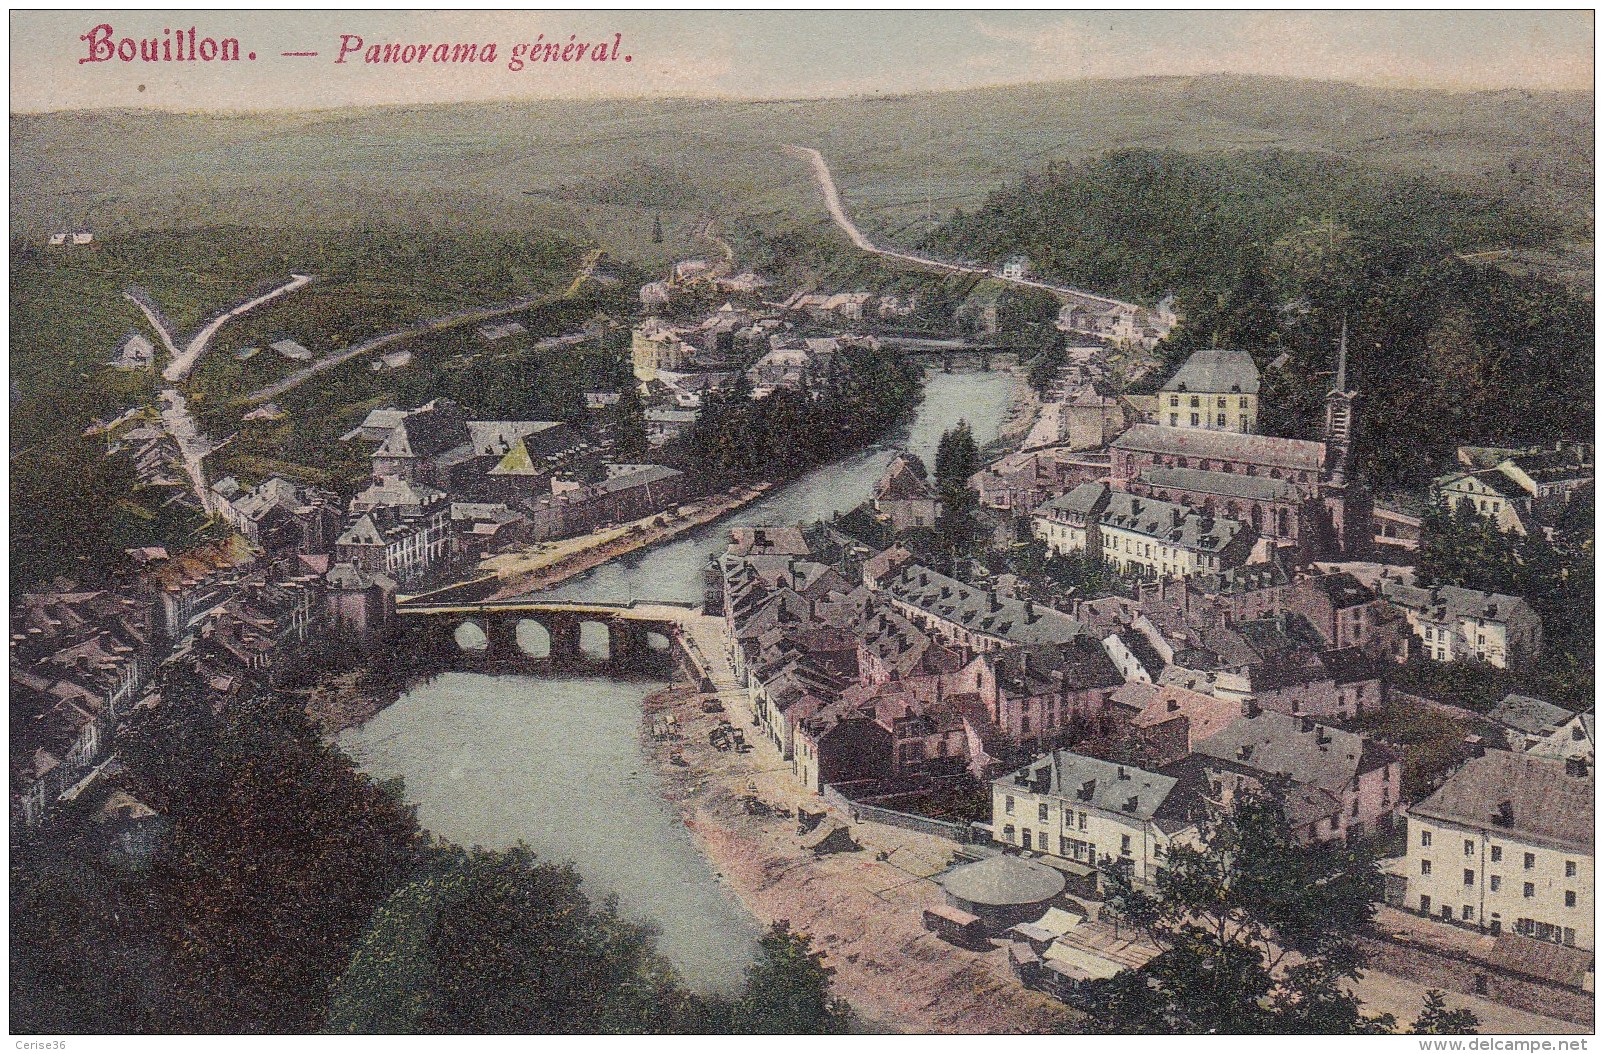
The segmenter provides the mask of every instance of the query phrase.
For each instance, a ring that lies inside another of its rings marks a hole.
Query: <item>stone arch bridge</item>
[[[399,646],[418,659],[433,656],[459,661],[465,658],[502,666],[542,661],[554,665],[575,665],[585,660],[580,647],[581,628],[588,623],[601,628],[606,634],[609,664],[620,667],[637,666],[683,643],[684,631],[700,612],[691,605],[651,602],[618,604],[520,599],[472,602],[432,601],[421,599],[396,605]],[[519,640],[519,626],[530,622],[537,626],[546,639],[545,655],[529,649]],[[457,634],[471,624],[484,638],[484,648],[466,648]],[[654,647],[653,634],[661,638],[664,644]]]

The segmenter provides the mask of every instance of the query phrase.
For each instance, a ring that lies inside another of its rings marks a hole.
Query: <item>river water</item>
[[[660,797],[660,780],[638,741],[642,698],[664,682],[594,675],[514,676],[451,671],[413,689],[365,724],[342,733],[339,742],[364,769],[379,779],[401,777],[425,827],[459,844],[501,848],[523,841],[544,858],[574,861],[593,896],[616,895],[623,915],[658,927],[660,948],[692,986],[706,991],[734,989],[754,951],[759,928],[696,849],[675,810]],[[866,449],[802,477],[733,515],[660,547],[614,562],[551,590],[552,598],[610,601],[648,600],[701,601],[703,568],[730,526],[801,523],[845,511],[867,499],[895,446]],[[1014,384],[1010,373],[931,372],[917,414],[892,442],[918,454],[931,466],[941,433],[966,418],[982,446],[994,439],[1007,411]]]

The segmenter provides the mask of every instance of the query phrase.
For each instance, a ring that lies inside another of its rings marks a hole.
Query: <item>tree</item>
[[[618,460],[626,462],[640,462],[646,458],[648,443],[643,406],[637,387],[632,383],[622,386],[619,399],[614,407],[614,455]]]
[[[353,944],[374,909],[417,864],[422,838],[411,809],[355,769],[348,758],[323,740],[294,698],[265,695],[236,700],[216,709],[203,683],[186,678],[165,684],[161,709],[141,713],[120,743],[119,755],[169,819],[170,834],[154,858],[140,897],[159,939],[171,950],[166,969],[176,991],[170,1008],[175,1031],[250,1032],[304,1032],[321,1026],[329,985],[349,960]]]
[[[968,486],[968,480],[978,468],[978,451],[968,422],[961,420],[955,427],[944,432],[939,441],[934,466],[934,475],[938,495],[943,505],[945,515],[955,517],[963,515],[972,503],[973,495]]]
[[[1373,859],[1358,848],[1332,844],[1303,846],[1293,838],[1283,807],[1280,787],[1238,793],[1230,810],[1199,821],[1199,845],[1174,845],[1151,893],[1133,886],[1128,868],[1114,867],[1108,905],[1123,921],[1141,928],[1164,950],[1144,968],[1091,986],[1091,1016],[1096,1027],[1121,1030],[1191,1033],[1368,1033],[1391,1030],[1391,1017],[1367,1018],[1347,987],[1362,965],[1359,939],[1373,916],[1382,880]]]
[[[647,929],[620,919],[611,900],[597,909],[584,894],[573,866],[540,862],[522,846],[502,852],[446,850],[428,874],[397,890],[375,914],[348,967],[333,987],[329,1030],[348,1033],[633,1033],[671,1031],[690,1005]]]
[[[1464,1008],[1448,1009],[1442,990],[1432,989],[1427,992],[1422,1012],[1410,1028],[1410,1033],[1416,1035],[1466,1035],[1475,1034],[1480,1024],[1478,1016],[1472,1011]]]
[[[812,950],[810,937],[791,931],[788,922],[780,921],[761,939],[759,959],[747,972],[746,982],[733,1010],[733,1031],[745,1034],[840,1034],[848,1031],[854,1019],[848,1004],[831,994],[833,970],[823,964],[823,953]]]

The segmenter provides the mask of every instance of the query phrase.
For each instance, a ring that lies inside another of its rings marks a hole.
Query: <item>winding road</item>
[[[1081,290],[1023,278],[1008,277],[995,270],[941,260],[928,256],[876,246],[852,221],[845,210],[833,177],[822,155],[817,149],[787,145],[784,151],[809,162],[819,183],[828,209],[834,221],[858,249],[878,256],[900,260],[956,274],[990,278],[1013,285],[1044,290],[1063,298],[1096,309],[1120,308],[1134,311],[1140,309],[1137,305]]]
[[[316,375],[352,359],[405,339],[473,322],[482,321],[535,307],[550,300],[549,293],[539,296],[523,298],[508,304],[493,307],[469,309],[416,323],[335,352],[277,381],[251,393],[245,400],[248,404],[257,404],[277,397],[299,386]]]

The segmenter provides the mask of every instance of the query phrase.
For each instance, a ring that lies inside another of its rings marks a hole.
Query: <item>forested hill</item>
[[[1477,199],[1433,181],[1314,155],[1270,152],[1206,155],[1126,150],[1081,163],[1030,173],[969,214],[956,214],[928,237],[925,247],[943,254],[989,260],[1024,251],[1041,275],[1148,301],[1174,291],[1186,321],[1163,349],[1172,360],[1205,343],[1249,348],[1266,364],[1287,353],[1286,369],[1267,373],[1265,429],[1296,436],[1315,428],[1342,319],[1350,320],[1350,381],[1362,390],[1360,457],[1379,484],[1419,484],[1439,470],[1458,444],[1533,443],[1592,438],[1592,303],[1550,283],[1511,275],[1462,255],[1493,247],[1539,249],[1568,236],[1542,217],[1507,202]]]

